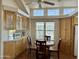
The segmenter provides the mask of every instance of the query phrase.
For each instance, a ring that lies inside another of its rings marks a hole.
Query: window
[[[59,16],[59,9],[48,9],[48,16]]]
[[[76,10],[75,8],[64,8],[64,15],[66,15],[70,14]]]
[[[55,26],[55,22],[36,22],[36,39],[44,39],[44,36],[47,35],[47,36],[51,36],[51,40],[54,40]]]
[[[45,34],[45,35],[50,36],[51,36],[51,40],[54,40],[54,36],[55,28],[55,22],[46,22],[45,26],[46,24],[45,31],[46,29]]]
[[[44,37],[44,22],[37,22],[36,25],[36,39],[40,39],[38,38],[43,39]]]
[[[14,39],[13,35],[15,31],[16,30],[9,30],[8,34],[9,32],[9,37],[8,35],[9,39],[9,40],[13,40]]]
[[[42,9],[38,9],[40,10],[33,10],[33,16],[44,16],[44,10]]]

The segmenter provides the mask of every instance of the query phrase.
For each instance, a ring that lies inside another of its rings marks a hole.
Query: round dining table
[[[54,45],[54,41],[52,40],[48,41],[46,41],[46,45],[49,46],[53,46]],[[45,41],[41,39],[39,40],[37,41]]]
[[[47,41],[46,44],[48,46],[53,46],[54,45],[54,41],[50,40],[52,41]]]

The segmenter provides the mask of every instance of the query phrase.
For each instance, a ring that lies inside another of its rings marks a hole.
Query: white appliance
[[[78,56],[78,25],[75,25],[75,35],[74,46],[74,56]]]

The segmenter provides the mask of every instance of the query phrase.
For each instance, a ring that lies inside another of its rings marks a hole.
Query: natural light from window
[[[59,16],[59,9],[48,9],[48,16]]]
[[[55,33],[54,35],[55,31],[55,22],[36,22],[36,39],[40,39],[38,38],[43,39],[44,39],[44,36],[51,36],[51,40],[54,40]]]
[[[39,9],[37,10],[33,10],[33,16],[44,16],[44,10],[43,9]]]
[[[76,8],[63,8],[61,9],[57,8],[53,9],[55,8],[52,8],[48,9],[34,9],[32,13],[32,16],[60,16],[61,14],[64,15],[69,15],[73,13],[78,9]]]
[[[74,8],[64,8],[64,15],[68,15],[73,13],[76,9]]]

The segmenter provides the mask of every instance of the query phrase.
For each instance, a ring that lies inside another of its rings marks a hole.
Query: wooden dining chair
[[[47,46],[46,45],[46,41],[40,41],[36,40],[36,59],[50,59],[49,47]]]
[[[31,38],[30,36],[27,37],[28,49],[28,54],[31,54],[31,49],[32,45]]]
[[[49,41],[51,40],[51,36],[44,36],[44,40]]]
[[[59,59],[59,54],[60,48],[61,40],[59,40],[58,47],[58,52],[57,50],[58,54],[58,59]]]
[[[57,49],[56,49],[52,47],[50,47],[50,51],[55,52],[57,52],[58,58],[59,59],[59,54],[61,42],[61,41],[60,39],[58,45]]]

